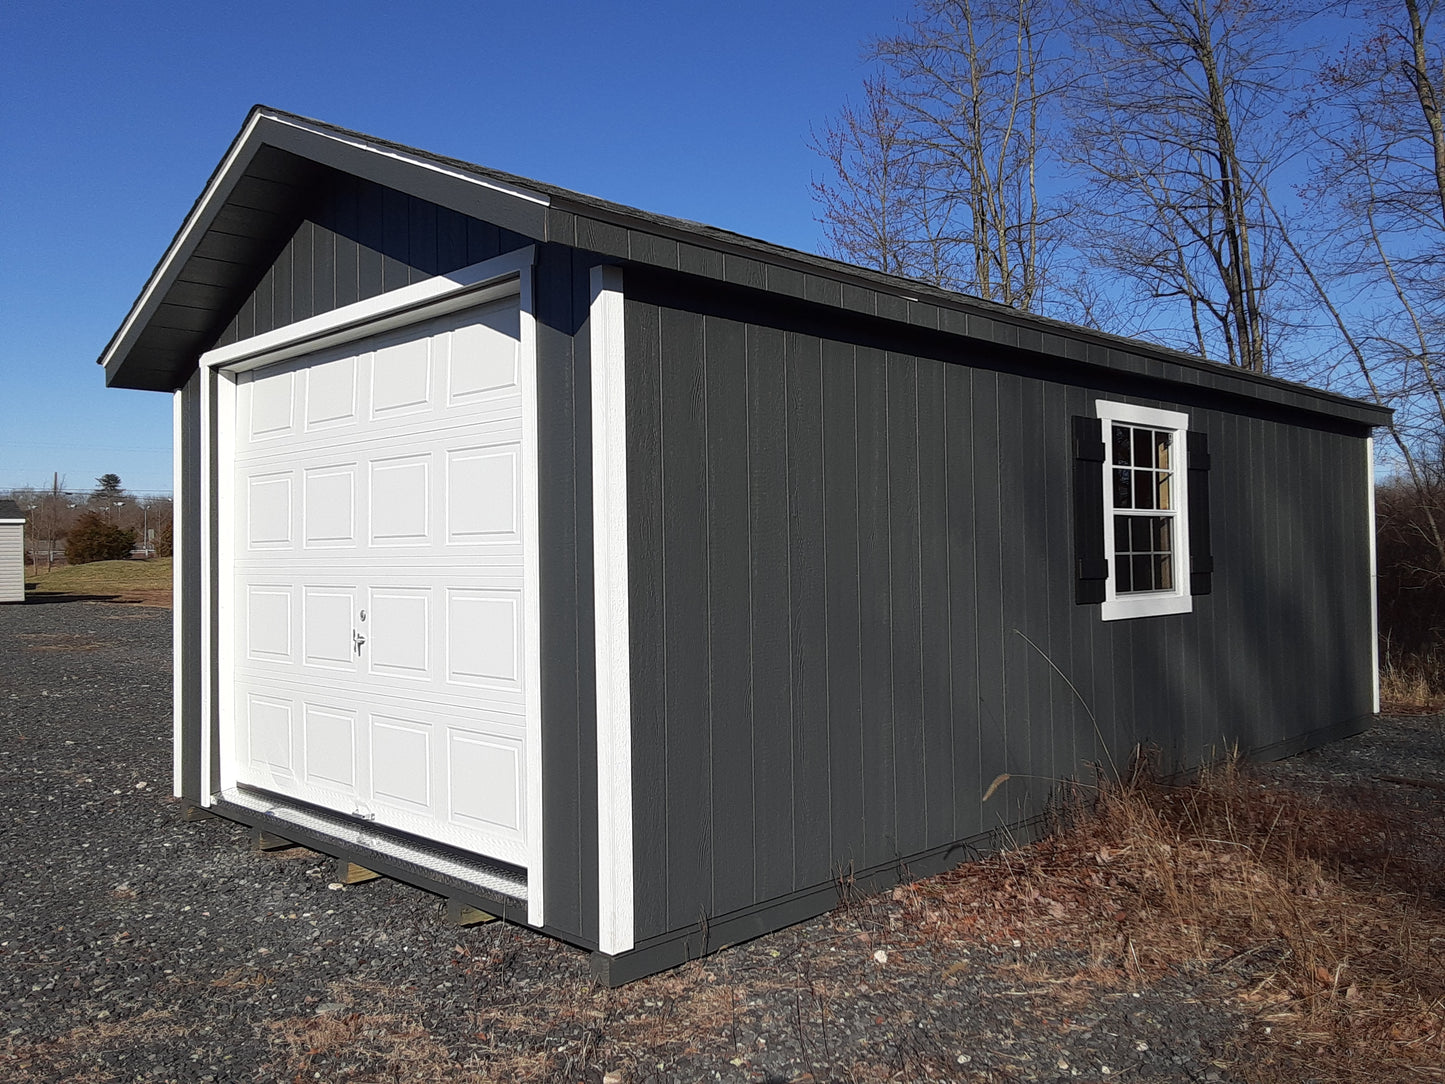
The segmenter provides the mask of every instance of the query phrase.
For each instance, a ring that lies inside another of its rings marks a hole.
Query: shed
[[[25,551],[24,530],[26,518],[18,504],[12,499],[0,499],[0,602],[23,602],[25,597]]]
[[[101,357],[108,384],[173,394],[176,456],[175,792],[195,804],[583,946],[603,980],[618,983],[830,909],[843,882],[877,886],[944,868],[1038,819],[1056,782],[1126,760],[1136,743],[1156,743],[1172,765],[1194,764],[1229,745],[1274,756],[1363,729],[1376,709],[1371,432],[1389,413],[1371,405],[410,148],[269,108],[253,110]]]

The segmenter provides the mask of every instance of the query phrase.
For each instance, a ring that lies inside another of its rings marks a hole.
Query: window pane
[[[1155,507],[1154,501],[1153,482],[1155,476],[1153,472],[1141,470],[1134,472],[1134,500],[1133,507],[1141,509],[1151,509]]]
[[[1157,466],[1161,469],[1169,469],[1171,465],[1170,458],[1170,452],[1172,440],[1172,433],[1165,431],[1160,431],[1155,433],[1157,444]]]
[[[1153,576],[1153,563],[1155,559],[1151,555],[1134,555],[1126,559],[1132,564],[1133,591],[1146,591],[1154,589]]]
[[[1137,553],[1144,552],[1149,552],[1153,550],[1150,526],[1152,521],[1152,517],[1132,517],[1132,535],[1131,544],[1126,547],[1128,551]]]
[[[1134,590],[1131,569],[1131,559],[1126,556],[1117,556],[1113,563],[1116,581],[1115,586],[1116,593],[1127,593]]]
[[[1130,525],[1133,517],[1123,516],[1114,516],[1115,538],[1114,547],[1117,552],[1126,552],[1131,549],[1130,540]]]
[[[1131,465],[1130,446],[1131,440],[1130,429],[1124,426],[1116,425],[1112,427],[1112,438],[1114,461],[1116,465]]]
[[[1172,558],[1167,555],[1160,555],[1155,557],[1155,584],[1157,589],[1164,590],[1169,590],[1173,589],[1172,569]]]
[[[1157,494],[1158,498],[1157,508],[1162,509],[1168,509],[1172,507],[1171,485],[1172,474],[1163,473],[1158,476]]]
[[[1172,553],[1172,519],[1167,517],[1158,517],[1153,520],[1153,536],[1151,548],[1154,552],[1165,553]]]
[[[1151,467],[1155,466],[1154,455],[1154,432],[1146,429],[1134,429],[1133,433],[1134,441],[1133,456],[1133,466]]]
[[[1114,483],[1114,508],[1132,508],[1130,478],[1131,472],[1127,469],[1117,469],[1113,471]]]

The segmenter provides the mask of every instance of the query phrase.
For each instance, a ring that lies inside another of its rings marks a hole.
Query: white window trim
[[[1107,621],[1192,612],[1188,511],[1188,414],[1108,400],[1095,400],[1096,415],[1100,419],[1105,452],[1102,466],[1104,513],[1104,550],[1109,568],[1105,599],[1101,606],[1100,617]],[[1175,499],[1174,538],[1175,588],[1171,591],[1116,594],[1115,571],[1117,560],[1113,544],[1113,498],[1110,427],[1113,422],[1173,431],[1174,464],[1173,485]]]

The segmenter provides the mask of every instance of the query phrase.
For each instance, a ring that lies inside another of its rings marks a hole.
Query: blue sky
[[[690,218],[811,251],[821,243],[808,183],[823,167],[807,146],[809,133],[861,87],[863,41],[890,29],[910,6],[902,0],[804,0],[691,4],[354,2],[130,3],[7,0],[0,22],[0,494],[21,485],[48,485],[57,470],[71,489],[86,490],[101,473],[116,472],[133,492],[169,492],[171,407],[168,395],[105,389],[97,358],[252,106],[258,102],[654,211]]]

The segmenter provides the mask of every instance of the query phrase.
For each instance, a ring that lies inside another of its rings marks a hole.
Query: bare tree
[[[867,104],[861,112],[846,108],[813,143],[830,165],[833,176],[813,186],[835,254],[1026,310],[1040,308],[1053,236],[1040,190],[1045,114],[1054,91],[1058,57],[1049,50],[1054,28],[1050,5],[1020,0],[920,0],[916,14],[896,35],[874,41],[870,54],[886,74],[866,84]]]
[[[1283,274],[1261,204],[1272,174],[1287,158],[1280,136],[1296,60],[1287,40],[1300,20],[1289,5],[1247,0],[1081,0],[1074,47],[1082,67],[1072,99],[1072,153],[1088,191],[1073,207],[1080,246],[1096,266],[1135,289],[1147,315],[1130,329],[1256,372],[1271,368],[1278,329],[1270,295]],[[1171,303],[1172,312],[1161,312],[1160,301]]]
[[[928,277],[916,262],[919,222],[913,200],[918,187],[913,155],[906,143],[902,119],[892,105],[890,89],[883,77],[864,82],[864,101],[860,108],[845,104],[837,118],[812,136],[811,146],[829,165],[832,177],[811,183],[832,256],[892,274]]]
[[[1420,529],[1427,531],[1437,576],[1445,576],[1445,495],[1442,473],[1445,430],[1445,284],[1440,276],[1445,257],[1445,55],[1429,24],[1435,4],[1398,0],[1360,42],[1320,69],[1317,100],[1310,114],[1315,156],[1305,197],[1318,210],[1312,235],[1292,245],[1316,298],[1340,338],[1339,357],[1353,374],[1354,389],[1397,411],[1390,432],[1398,469],[1408,478],[1418,500]]]

